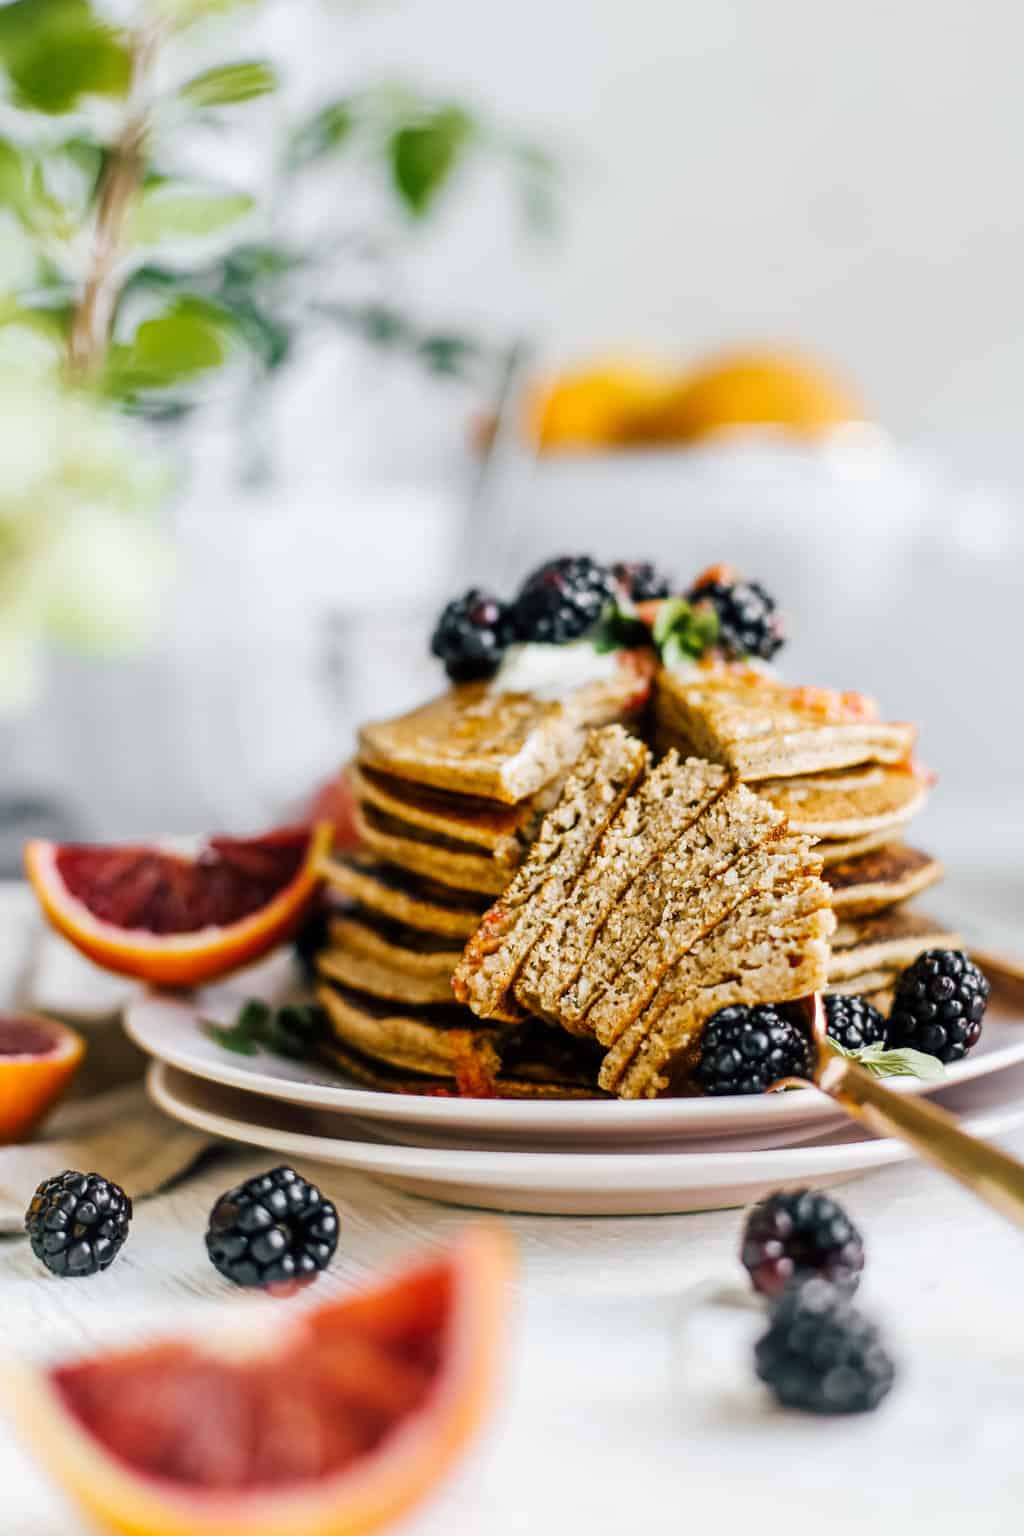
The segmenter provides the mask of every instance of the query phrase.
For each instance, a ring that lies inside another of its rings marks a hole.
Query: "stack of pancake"
[[[825,987],[834,917],[812,838],[790,830],[786,817],[721,767],[669,751],[655,768],[635,738],[615,726],[593,732],[510,886],[488,912],[455,970],[455,992],[481,1019],[510,1019],[518,1008],[602,1048],[599,1085],[625,1099],[685,1091],[693,1074],[703,1025],[717,1012],[735,1003],[786,1002]]]
[[[495,896],[506,888],[583,744],[589,726],[636,719],[646,702],[647,682],[626,664],[614,678],[579,690],[565,701],[490,692],[484,684],[464,684],[408,715],[364,727],[349,774],[361,847],[358,853],[326,859],[322,871],[336,902],[325,945],[317,957],[318,995],[331,1024],[330,1057],[360,1082],[397,1091],[490,1094],[519,1097],[595,1094],[599,1049],[511,1010],[485,1022],[455,1001],[450,980],[464,945]],[[647,752],[637,737],[628,738],[638,759]]]
[[[902,841],[910,820],[924,806],[929,781],[913,767],[914,728],[904,722],[882,723],[864,696],[788,686],[752,668],[718,666],[675,672],[663,669],[657,680],[655,702],[656,739],[664,747],[675,745],[730,768],[787,817],[792,830],[816,837],[838,924],[833,940],[827,990],[862,993],[884,1008],[897,973],[927,947],[956,947],[958,936],[904,904],[943,878],[940,863]]]

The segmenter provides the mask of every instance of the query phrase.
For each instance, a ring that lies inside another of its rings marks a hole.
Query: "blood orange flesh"
[[[249,840],[213,836],[190,853],[163,844],[110,846],[32,842],[26,847],[26,868],[50,921],[83,952],[107,969],[170,985],[192,985],[221,975],[262,955],[296,929],[318,886],[313,857],[330,839],[329,827],[283,829]]]
[[[484,1227],[469,1232],[446,1254],[362,1295],[295,1314],[286,1324],[239,1312],[251,1336],[234,1333],[229,1346],[173,1340],[37,1372],[17,1370],[6,1378],[6,1395],[19,1424],[71,1491],[112,1529],[141,1536],[349,1536],[379,1528],[432,1487],[475,1428],[492,1385],[505,1303],[507,1256],[501,1235]]]
[[[2,1013],[0,1017],[0,1144],[16,1141],[28,1135],[58,1099],[79,1066],[85,1050],[84,1041],[73,1029],[42,1016]]]

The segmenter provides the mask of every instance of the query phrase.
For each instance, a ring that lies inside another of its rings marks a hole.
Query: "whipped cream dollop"
[[[620,653],[613,651],[601,653],[596,650],[591,639],[585,638],[563,644],[521,643],[509,647],[499,668],[489,685],[489,691],[496,693],[527,693],[542,699],[557,700],[588,684],[609,680],[618,673]]]

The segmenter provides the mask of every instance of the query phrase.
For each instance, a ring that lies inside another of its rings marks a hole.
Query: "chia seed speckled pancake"
[[[750,667],[717,665],[678,672],[663,668],[657,676],[655,698],[656,717],[661,735],[681,750],[733,769],[743,780],[757,781],[811,774],[868,762],[902,764],[910,759],[916,733],[911,725],[901,722],[888,724],[878,720],[872,702],[859,695],[840,694],[824,689],[791,687]]]
[[[816,846],[826,869],[864,854],[883,847],[891,841],[892,833],[888,828],[854,839],[820,840]]]
[[[452,1003],[416,1007],[391,1003],[334,983],[321,982],[317,987],[317,999],[326,1012],[333,1036],[344,1046],[396,1069],[450,1077],[474,1062],[490,1073],[499,1068],[498,1043],[506,1031],[503,1025],[484,1025],[467,1010]]]
[[[523,847],[521,833],[538,814],[531,799],[509,806],[407,782],[354,763],[346,770],[356,801],[373,807],[406,827],[444,838],[447,846],[461,846],[486,851],[505,864],[517,863]]]
[[[366,855],[357,854],[341,858],[331,857],[320,860],[319,873],[332,890],[386,918],[429,933],[465,939],[475,932],[487,905],[487,899],[478,893],[450,889],[396,868]]]
[[[486,683],[468,683],[453,688],[439,698],[403,716],[365,726],[359,734],[359,763],[396,778],[512,805],[530,797],[577,761],[587,728],[632,719],[644,708],[650,688],[649,659],[634,652],[622,652],[619,670],[611,679],[581,687],[562,701],[545,700],[529,694],[491,692]]]
[[[884,830],[890,832],[908,822],[922,807],[927,796],[926,782],[906,769],[867,764],[812,776],[800,776],[759,782],[758,792],[786,815],[793,830],[821,838],[853,838]]]
[[[887,1012],[893,985],[901,967],[889,970],[881,969],[852,976],[841,981],[829,982],[824,991],[829,994],[846,995],[863,995],[883,1012]],[[879,998],[885,999],[885,1007],[879,1002]]]
[[[830,865],[823,876],[832,888],[832,909],[844,919],[868,915],[909,899],[940,881],[944,873],[942,864],[930,856],[900,843],[892,843],[858,857]]]
[[[929,917],[901,906],[867,917],[839,922],[833,937],[831,958],[828,971],[829,984],[860,976],[867,972],[883,970],[898,970],[912,963],[922,951],[934,948],[959,948],[962,942],[960,936]]]
[[[443,885],[493,896],[500,894],[509,882],[509,872],[489,854],[472,852],[453,844],[446,846],[436,839],[429,842],[421,829],[404,826],[377,809],[357,802],[353,811],[355,828],[363,844],[374,854],[392,865]]]

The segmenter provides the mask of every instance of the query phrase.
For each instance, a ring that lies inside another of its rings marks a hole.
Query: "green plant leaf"
[[[666,666],[676,666],[687,660],[700,659],[717,641],[719,629],[717,615],[711,607],[693,606],[682,597],[673,597],[666,600],[659,606],[652,627],[652,636]]]
[[[273,92],[279,85],[278,75],[272,64],[266,61],[255,60],[238,62],[209,69],[196,76],[183,86],[178,93],[181,99],[194,107],[205,108],[243,103]]]
[[[593,639],[594,648],[600,655],[624,648],[637,648],[651,644],[651,631],[630,607],[622,606],[613,602],[606,607]]]
[[[835,1053],[855,1061],[873,1075],[882,1078],[893,1076],[910,1076],[926,1081],[942,1081],[946,1075],[944,1065],[937,1057],[911,1048],[887,1049],[881,1041],[856,1050],[848,1050],[829,1036],[826,1040],[827,1045]]]
[[[404,205],[417,218],[425,217],[444,187],[449,181],[474,130],[473,120],[465,110],[455,105],[447,105],[421,119],[398,127],[392,135],[389,147],[393,183]]]
[[[115,345],[110,350],[105,384],[108,391],[116,396],[133,396],[143,391],[166,389],[223,365],[229,350],[230,318],[222,307],[200,298],[187,296],[177,298],[161,313],[140,323],[130,342]]]
[[[124,96],[129,88],[132,68],[131,50],[126,35],[97,18],[87,0],[16,0],[0,8],[0,61],[13,86],[16,105],[53,115],[70,111],[82,97],[92,95]]]
[[[237,1054],[252,1055],[256,1054],[271,1017],[271,1008],[265,1003],[256,999],[249,999],[241,1007],[233,1023],[226,1026],[217,1024],[212,1021],[205,1021],[207,1033],[216,1044]]]
[[[32,161],[23,149],[7,140],[0,140],[0,208],[9,208],[24,225],[29,225],[32,206],[31,183]]]
[[[167,182],[158,182],[145,188],[135,208],[131,223],[131,235],[135,244],[156,245],[166,240],[209,237],[232,225],[252,211],[255,199],[244,193],[214,193],[184,188]]]
[[[291,137],[287,153],[287,162],[292,169],[297,169],[321,160],[341,148],[349,138],[355,125],[355,113],[350,99],[343,98],[324,105],[296,128]]]
[[[261,3],[261,0],[153,0],[154,8],[171,30],[182,30],[190,26],[243,7]]]

